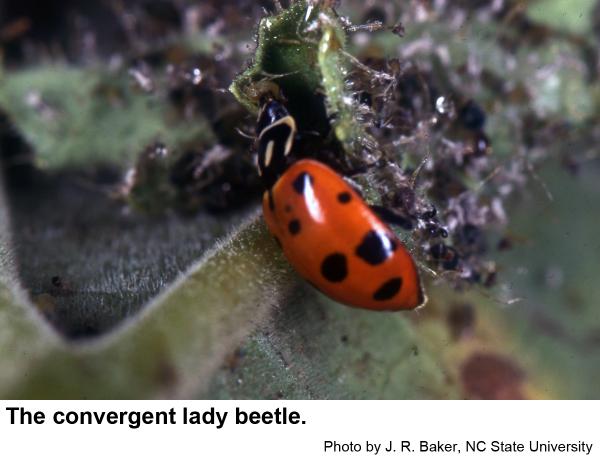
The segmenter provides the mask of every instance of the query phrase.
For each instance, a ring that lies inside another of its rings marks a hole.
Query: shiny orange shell
[[[416,266],[409,252],[396,236],[371,210],[359,195],[332,169],[317,161],[306,159],[295,163],[281,176],[270,191],[265,193],[263,199],[263,211],[268,228],[280,243],[286,257],[299,274],[324,293],[339,302],[355,307],[377,310],[392,310],[413,309],[424,303],[424,299]]]

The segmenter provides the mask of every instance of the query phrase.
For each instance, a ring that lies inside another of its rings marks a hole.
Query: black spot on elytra
[[[306,172],[301,172],[298,176],[292,183],[294,189],[298,194],[303,195],[305,191],[306,186],[312,186],[314,179],[310,174]]]
[[[301,225],[299,220],[297,219],[293,219],[288,225],[289,232],[293,235],[297,235],[301,230]]]
[[[383,301],[388,300],[392,298],[397,295],[401,288],[403,282],[401,277],[396,277],[389,280],[379,287],[379,289],[373,294],[373,298],[377,301]]]
[[[366,234],[361,243],[356,249],[356,255],[371,265],[375,266],[380,264],[390,257],[397,247],[397,242],[386,234],[372,230]]]
[[[349,203],[351,201],[352,197],[350,193],[348,192],[342,192],[338,194],[337,198],[340,203],[345,204]]]
[[[347,264],[347,260],[345,255],[340,253],[333,253],[326,257],[323,261],[321,265],[321,273],[324,278],[331,282],[341,282],[347,277],[348,273]]]

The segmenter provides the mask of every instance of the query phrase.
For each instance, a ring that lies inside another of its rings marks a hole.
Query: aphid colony
[[[346,181],[328,166],[314,159],[294,159],[292,151],[297,131],[296,122],[281,102],[273,98],[263,99],[257,125],[257,159],[258,171],[266,190],[263,197],[263,212],[268,228],[280,245],[286,257],[299,274],[319,290],[337,301],[351,306],[375,310],[390,310],[413,309],[425,303],[416,265],[406,247]]]

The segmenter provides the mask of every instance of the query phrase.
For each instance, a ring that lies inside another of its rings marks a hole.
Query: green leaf
[[[33,311],[33,306],[19,287],[15,285],[14,272],[6,254],[9,250],[7,236],[3,236],[1,251],[3,255],[0,296],[1,331],[3,342],[0,351],[0,364],[3,368],[0,380],[0,395],[4,398],[141,398],[165,396],[191,396],[209,383],[212,373],[219,365],[224,355],[238,345],[255,326],[265,320],[273,307],[282,301],[287,289],[296,281],[261,222],[252,217],[239,231],[217,245],[147,306],[142,313],[125,321],[118,330],[97,341],[84,344],[66,343],[53,334]],[[2,217],[4,235],[8,218]],[[9,290],[7,284],[14,284]]]
[[[593,8],[597,1],[593,0],[538,0],[529,3],[527,6],[527,14],[534,20],[564,31],[579,33],[583,35],[591,32],[592,25],[591,20]]]
[[[258,44],[253,63],[232,82],[230,90],[241,104],[252,112],[256,112],[260,98],[274,82],[280,88],[288,109],[295,118],[301,131],[328,132],[332,126],[336,138],[343,145],[345,152],[351,159],[365,156],[371,162],[375,152],[370,149],[371,143],[364,127],[359,121],[351,90],[347,85],[349,57],[345,52],[346,34],[334,10],[324,5],[295,0],[288,9],[275,16],[268,16],[261,20],[258,33]]]
[[[6,74],[0,78],[0,103],[36,152],[36,159],[39,166],[50,169],[65,167],[82,167],[91,168],[99,164],[113,164],[130,165],[141,151],[150,143],[159,140],[174,148],[192,141],[202,143],[212,141],[214,136],[207,123],[201,119],[186,120],[173,116],[159,94],[147,94],[133,89],[132,81],[124,70],[110,71],[99,68],[79,68],[62,65],[37,67]]]

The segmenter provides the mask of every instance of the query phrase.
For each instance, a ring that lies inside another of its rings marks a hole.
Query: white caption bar
[[[303,401],[291,402],[259,401],[235,402],[187,401],[53,401],[0,401],[0,435],[3,455],[85,456],[128,455],[160,456],[171,455],[215,456],[219,455],[268,456],[404,456],[421,457],[444,456],[537,456],[541,457],[570,456],[600,456],[599,402],[546,401],[498,402],[421,401]]]

